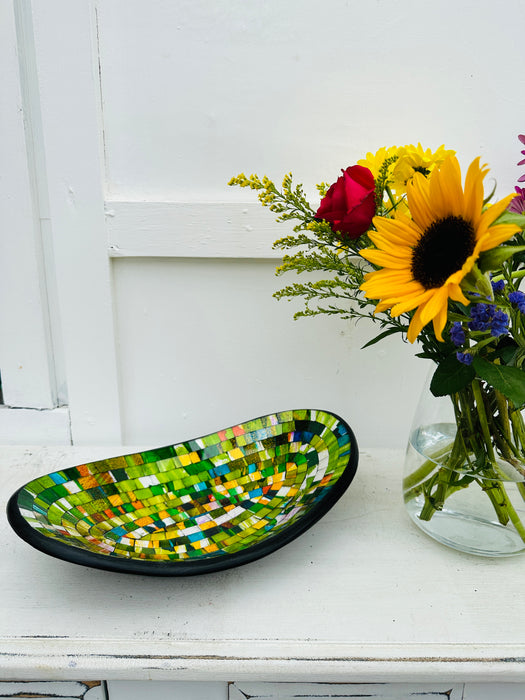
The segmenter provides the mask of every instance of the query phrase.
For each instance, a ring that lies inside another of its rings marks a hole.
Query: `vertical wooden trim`
[[[34,118],[29,101],[28,75],[31,71],[30,58],[32,47],[26,43],[27,36],[19,31],[17,40],[17,3],[3,2],[0,9],[0,63],[3,67],[3,78],[0,84],[0,139],[2,143],[2,156],[0,160],[0,219],[2,223],[0,242],[0,367],[5,404],[14,407],[39,408],[53,408],[58,402],[48,304],[48,293],[42,239],[40,202],[35,172],[36,164],[34,134]]]
[[[40,100],[54,262],[63,339],[73,442],[79,444],[121,442],[121,430],[110,261],[107,252],[103,195],[103,155],[101,151],[101,118],[94,2],[72,2],[68,0],[33,0],[31,4]]]

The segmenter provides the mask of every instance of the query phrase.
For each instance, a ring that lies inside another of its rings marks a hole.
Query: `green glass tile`
[[[149,451],[145,453],[141,453],[143,459],[145,463],[156,462],[167,459],[174,456],[176,452],[174,446],[166,446],[166,447],[154,449]]]

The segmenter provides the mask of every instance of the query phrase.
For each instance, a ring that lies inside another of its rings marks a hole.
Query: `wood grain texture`
[[[272,212],[263,210],[260,204],[201,202],[166,202],[144,201],[140,202],[106,201],[106,216],[108,239],[108,252],[111,257],[173,257],[208,258],[253,258],[278,259],[282,257],[282,252],[272,249],[273,243],[277,238],[291,234],[291,225],[277,225]]]

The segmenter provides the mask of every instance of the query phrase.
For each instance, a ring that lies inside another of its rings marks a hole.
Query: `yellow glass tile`
[[[123,504],[123,502],[122,497],[118,494],[114,494],[112,495],[108,495],[108,499],[112,506],[119,506]]]
[[[209,529],[215,527],[215,523],[212,521],[206,521],[199,524],[199,526],[200,530],[204,530]]]
[[[214,552],[219,550],[219,548],[216,543],[213,543],[205,547],[203,551],[207,552],[208,553]]]
[[[185,454],[181,455],[178,455],[178,458],[182,466],[187,466],[191,464],[191,458],[189,454]]]
[[[233,449],[229,452],[229,456],[233,459],[240,459],[244,456],[242,451],[241,451],[238,447]]]
[[[87,489],[96,487],[99,485],[97,479],[93,476],[83,476],[85,477],[80,477],[78,480],[79,484],[81,485],[83,489]]]
[[[84,536],[88,534],[90,530],[90,526],[86,523],[83,521],[78,521],[77,526],[76,526],[79,533]]]

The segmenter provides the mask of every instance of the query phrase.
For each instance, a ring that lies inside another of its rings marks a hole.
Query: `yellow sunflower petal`
[[[448,287],[448,291],[449,297],[453,300],[463,304],[466,306],[470,303],[463,293],[459,284],[450,284]]]
[[[390,219],[383,217],[374,217],[373,222],[377,229],[377,232],[371,231],[369,234],[370,239],[375,243],[377,234],[378,233],[389,238],[390,242],[390,247],[395,247],[397,239],[410,244],[415,244],[424,231],[406,216],[400,215],[394,219]]]
[[[438,315],[443,308],[447,308],[448,300],[448,289],[445,287],[440,287],[433,290],[434,292],[421,308],[421,319],[424,325],[425,325],[436,316]]]
[[[389,309],[392,305],[387,301],[380,301],[376,306],[374,310],[374,314],[382,312]]]
[[[511,194],[496,203],[493,204],[486,209],[481,216],[479,221],[479,225],[489,226],[505,211],[512,200],[515,196],[515,194]]]
[[[365,274],[365,281],[361,284],[360,289],[366,292],[367,297],[376,299],[385,298],[389,298],[400,293],[409,293],[419,292],[422,288],[420,284],[411,279],[410,274],[403,270],[378,270]],[[384,276],[383,272],[389,273]],[[393,271],[398,274],[392,274]]]
[[[461,182],[461,173],[458,161],[455,157],[450,157],[445,160],[439,170],[435,170],[431,175],[429,181],[429,191],[435,218],[440,219],[450,216],[461,216],[464,206],[464,197]]]
[[[416,173],[418,177],[414,177],[412,181],[407,184],[407,200],[410,212],[414,220],[423,231],[430,226],[434,218],[429,194],[428,181],[422,174]]]
[[[521,230],[519,227],[512,224],[499,224],[501,225],[496,225],[489,228],[486,235],[480,238],[480,251],[482,252],[496,247],[502,243],[507,241],[513,237],[517,233]]]
[[[410,343],[414,343],[417,337],[423,328],[425,324],[421,321],[421,307],[418,307],[411,320],[409,326],[407,334],[407,338]]]
[[[441,189],[446,202],[452,207],[451,213],[456,216],[462,216],[464,208],[464,195],[461,180],[461,171],[457,158],[453,157],[446,159],[443,163],[442,168],[438,171]]]
[[[407,267],[406,257],[394,255],[392,252],[384,252],[386,251],[368,248],[360,251],[361,256],[370,262],[378,266],[399,269],[403,269]]]
[[[464,208],[463,215],[467,221],[470,221],[474,227],[477,225],[482,209],[484,195],[483,186],[483,181],[488,171],[487,166],[480,166],[480,158],[478,157],[469,166],[465,180]]]
[[[437,338],[440,342],[443,342],[442,332],[446,324],[448,312],[448,307],[446,303],[440,310],[436,316],[432,319],[434,331]]]
[[[399,301],[399,302],[392,306],[391,313],[392,316],[397,316],[402,314],[415,308],[429,299],[432,293],[432,290],[425,290],[418,295],[413,295],[403,301]]]

